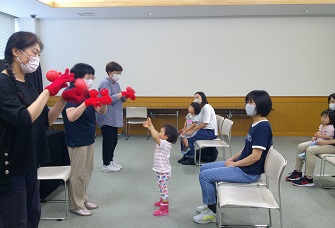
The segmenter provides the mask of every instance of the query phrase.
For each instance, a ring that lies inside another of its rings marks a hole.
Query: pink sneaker
[[[159,209],[153,212],[153,215],[156,216],[165,216],[169,214],[169,205],[167,204],[162,204]]]
[[[160,201],[154,203],[154,205],[158,207],[162,205],[162,199],[160,199]]]

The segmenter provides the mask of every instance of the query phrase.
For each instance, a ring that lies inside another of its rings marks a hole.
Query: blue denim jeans
[[[203,205],[212,205],[216,204],[216,182],[221,182],[244,183],[252,183],[257,181],[262,175],[249,175],[245,173],[238,167],[225,167],[225,161],[221,161],[219,162],[215,162],[209,163],[202,165],[199,176],[199,180],[201,187],[202,191]]]
[[[39,223],[41,214],[40,201],[40,197],[37,177],[37,173],[36,168],[35,170],[27,171],[24,175],[10,176],[10,185],[9,189],[5,191],[0,193],[0,228],[4,227],[31,228],[37,228]]]
[[[214,130],[210,129],[201,129],[192,137],[187,139],[189,144],[190,150],[185,156],[185,157],[190,158],[194,158],[195,153],[194,148],[194,142],[198,140],[209,140],[217,138],[217,137],[215,134]]]

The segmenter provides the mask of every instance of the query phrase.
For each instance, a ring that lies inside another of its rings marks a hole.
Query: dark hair
[[[177,129],[173,126],[169,124],[165,124],[163,127],[165,130],[165,134],[168,138],[167,141],[173,144],[177,141],[178,135]]]
[[[331,125],[331,123],[335,127],[334,123],[335,125],[335,119],[334,110],[327,109],[327,110],[322,111],[321,113],[321,117],[324,116],[328,116],[329,118],[329,125]]]
[[[263,90],[253,90],[246,95],[245,100],[246,103],[250,101],[254,101],[256,105],[256,114],[265,117],[269,114],[272,109],[272,102],[271,98],[267,92]]]
[[[14,75],[12,71],[12,64],[14,60],[12,49],[16,48],[23,51],[27,48],[32,46],[36,44],[39,44],[41,50],[43,50],[44,46],[37,35],[33,33],[29,32],[21,31],[15,33],[11,35],[7,42],[7,44],[4,53],[4,65],[7,72],[14,83],[17,91],[18,96],[21,102],[27,106],[29,106],[28,102],[26,101],[23,93],[17,83]]]
[[[91,65],[84,63],[78,63],[74,65],[70,71],[70,72],[75,74],[74,78],[82,78],[87,74],[95,74],[95,70],[94,69]]]
[[[106,64],[106,73],[108,74],[109,72],[118,71],[123,71],[123,70],[122,66],[115,62],[110,62]]]
[[[335,93],[331,94],[328,96],[328,104],[330,101],[332,97],[335,101]]]
[[[202,100],[202,101],[201,105],[204,106],[205,104],[209,104],[208,103],[206,96],[203,92],[197,92],[193,95],[197,94],[201,96]]]
[[[194,109],[196,115],[198,115],[200,113],[201,109],[201,105],[200,104],[196,102],[192,102],[191,104],[190,102],[190,107],[191,105]]]

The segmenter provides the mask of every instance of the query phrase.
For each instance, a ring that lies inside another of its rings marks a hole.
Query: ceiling
[[[156,6],[150,7],[146,6],[138,7],[114,7],[78,8],[52,8],[35,0],[0,0],[0,11],[20,18],[26,18],[33,17],[30,15],[35,15],[36,18],[62,18],[66,19],[73,18],[138,18],[170,18],[193,17],[216,17],[269,16],[335,16],[335,0],[333,4],[294,4],[278,5],[274,4],[266,5],[232,5],[210,6]],[[325,1],[329,3],[333,1]]]

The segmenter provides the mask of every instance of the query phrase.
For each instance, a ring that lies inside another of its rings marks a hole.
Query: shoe
[[[195,165],[194,160],[193,158],[189,158],[184,161],[180,163],[183,165]]]
[[[189,146],[186,150],[182,150],[181,152],[184,156],[186,154],[191,150]]]
[[[104,165],[102,169],[102,172],[107,172],[105,173],[112,172],[116,172],[120,171],[120,168],[116,168],[116,167],[110,165],[106,166]]]
[[[178,163],[180,163],[188,159],[184,156],[182,158],[178,160]]]
[[[306,153],[300,153],[302,154],[298,154],[298,157],[303,160],[307,159],[306,158]]]
[[[167,204],[162,204],[159,209],[153,212],[153,215],[156,216],[164,216],[169,214],[169,205]]]
[[[162,199],[160,199],[160,201],[154,203],[154,205],[158,207],[162,205]]]
[[[114,163],[116,162],[111,161],[110,164],[112,166],[116,168],[122,169],[122,166],[118,164]]]
[[[299,172],[295,170],[291,173],[289,173],[290,175],[285,178],[287,181],[291,181],[298,180],[302,177],[302,172]]]
[[[197,210],[200,214],[201,212],[208,209],[208,206],[206,205],[201,205],[203,206],[199,206],[198,205]]]
[[[88,216],[92,215],[92,212],[90,210],[86,209],[78,209],[80,210],[73,211],[71,212],[81,216]]]
[[[216,215],[212,210],[208,209],[205,210],[201,212],[202,213],[193,217],[194,222],[201,224],[205,224],[213,222],[216,222]]]
[[[296,186],[300,186],[313,187],[314,185],[313,178],[310,179],[305,176],[303,177],[298,180],[293,181],[292,184]]]
[[[98,207],[98,205],[94,203],[90,202],[86,202],[88,203],[84,203],[85,207],[90,210],[95,209],[99,208]]]

